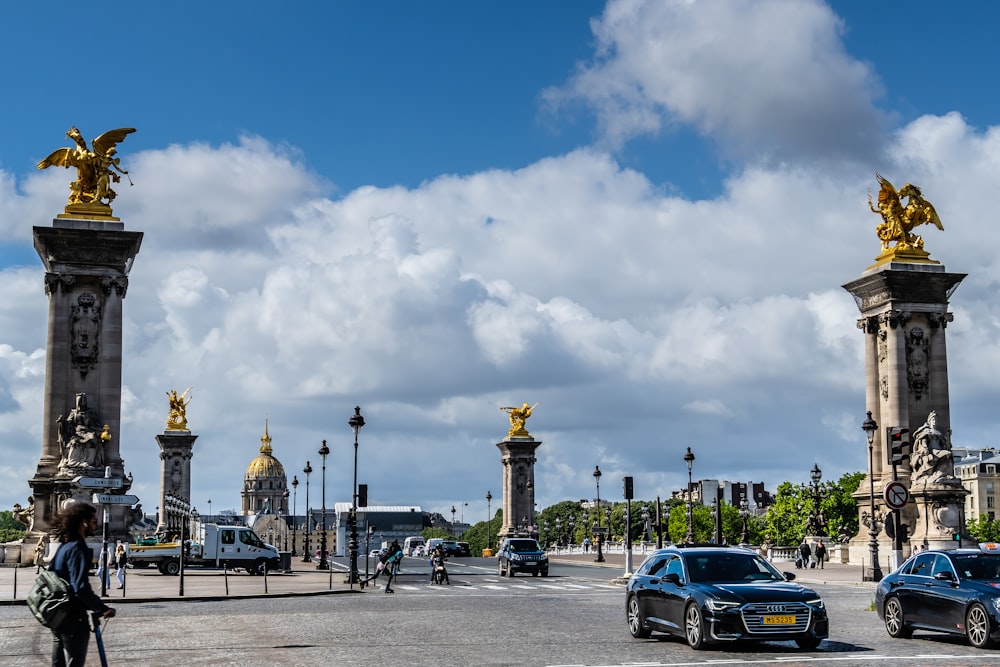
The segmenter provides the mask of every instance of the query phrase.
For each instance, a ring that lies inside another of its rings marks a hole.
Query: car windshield
[[[981,580],[1000,580],[1000,554],[970,554],[953,556],[952,559],[959,576],[964,579]]]
[[[515,552],[533,552],[540,551],[538,544],[534,539],[515,539],[510,541],[510,549]]]
[[[781,581],[785,578],[762,557],[749,553],[722,552],[718,553],[703,553],[686,554],[685,558],[690,580],[695,583],[725,583],[753,581]]]

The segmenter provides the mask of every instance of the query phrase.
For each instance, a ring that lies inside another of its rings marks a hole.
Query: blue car
[[[629,631],[634,638],[648,638],[653,631],[679,636],[693,649],[704,649],[708,644],[741,641],[794,641],[802,649],[815,649],[829,634],[829,622],[823,600],[815,591],[792,582],[795,574],[779,572],[764,558],[752,551],[738,547],[677,545],[656,551],[646,559],[628,581],[626,597],[626,614]]]
[[[914,630],[925,630],[963,636],[973,647],[984,648],[995,646],[1000,639],[1000,545],[988,543],[976,549],[934,550],[919,551],[904,562],[901,567],[881,580],[876,591],[875,605],[889,635],[895,638],[910,638]]]

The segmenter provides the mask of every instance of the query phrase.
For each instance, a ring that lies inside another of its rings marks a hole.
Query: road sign
[[[905,507],[909,499],[909,493],[907,487],[901,482],[897,481],[893,481],[886,484],[883,493],[883,497],[887,505],[890,509],[897,510]]]
[[[123,484],[122,478],[90,477],[81,477],[74,478],[74,480],[79,486],[87,488],[122,488]]]
[[[128,505],[135,505],[139,500],[138,496],[133,495],[99,494],[93,494],[93,502],[101,504]]]

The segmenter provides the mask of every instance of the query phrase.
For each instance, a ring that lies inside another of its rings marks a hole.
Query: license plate
[[[762,616],[762,623],[765,625],[794,625],[796,621],[795,616]]]

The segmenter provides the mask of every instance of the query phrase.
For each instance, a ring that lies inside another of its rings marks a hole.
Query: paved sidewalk
[[[117,589],[117,581],[114,576],[104,599],[111,606],[128,603],[188,599],[196,600],[259,597],[284,597],[300,595],[321,595],[360,592],[359,585],[350,586],[346,582],[346,571],[336,568],[331,571],[315,570],[315,563],[293,563],[291,573],[273,572],[265,576],[251,576],[244,572],[235,573],[203,568],[186,568],[183,579],[184,595],[180,594],[181,577],[161,575],[155,568],[127,570],[125,589]],[[0,605],[23,604],[28,591],[37,576],[33,567],[0,567]],[[95,592],[100,593],[100,581],[92,575],[91,584]]]
[[[772,563],[779,571],[795,573],[797,582],[816,584],[838,584],[863,586],[875,588],[876,582],[862,581],[862,566],[857,565],[826,562],[824,569],[795,569],[793,561],[777,561]],[[578,553],[549,556],[552,563],[560,562],[586,564],[592,565],[615,571],[614,578],[622,578],[625,573],[625,554],[617,552],[605,554],[605,563],[594,563],[595,552],[586,554]],[[646,553],[634,552],[632,562],[634,571],[652,550]]]

